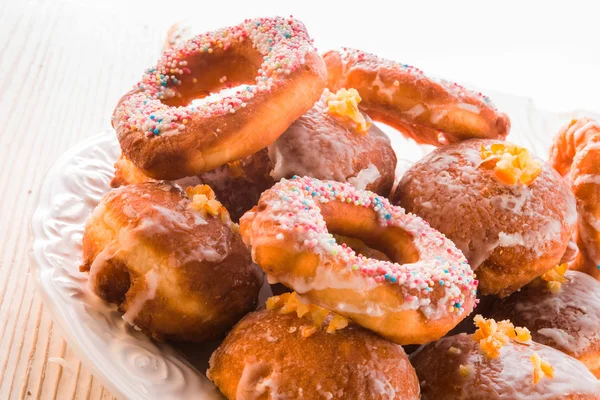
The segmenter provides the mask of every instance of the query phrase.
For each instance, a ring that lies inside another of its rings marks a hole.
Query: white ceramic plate
[[[120,152],[114,133],[106,132],[87,140],[63,154],[49,172],[42,188],[38,206],[32,221],[33,249],[33,271],[45,304],[50,309],[68,344],[82,361],[108,388],[115,396],[125,399],[213,399],[222,398],[214,386],[205,376],[208,358],[217,344],[182,346],[177,349],[164,344],[157,344],[127,325],[113,306],[107,306],[87,289],[87,275],[78,271],[81,260],[81,242],[85,220],[104,194],[110,190],[109,181],[113,172],[113,164]],[[509,114],[513,126],[508,139],[529,148],[542,158],[546,158],[551,139],[561,125],[579,113],[552,114],[537,110],[529,99],[487,92],[499,108]],[[399,163],[399,174],[412,162],[429,150],[404,140],[396,133],[389,131],[399,158],[406,160]]]

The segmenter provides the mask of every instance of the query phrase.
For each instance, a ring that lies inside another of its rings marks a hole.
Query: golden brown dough
[[[176,179],[201,173],[252,154],[274,142],[292,122],[313,106],[325,88],[326,72],[322,58],[317,54],[303,23],[292,18],[275,17],[247,20],[238,25],[198,35],[180,45],[167,49],[154,67],[148,69],[136,87],[121,98],[114,111],[112,122],[124,155],[147,175],[156,179]],[[206,97],[203,101],[191,102]]]
[[[550,164],[562,175],[568,178],[573,192],[577,200],[579,216],[576,238],[577,245],[579,250],[576,255],[569,263],[570,268],[580,270],[589,274],[600,280],[600,123],[589,118],[574,119],[562,128],[555,138],[550,153]]]
[[[379,128],[371,123],[366,132],[358,132],[351,121],[331,115],[327,110],[327,90],[313,108],[299,118],[269,147],[249,156],[222,166],[194,177],[186,178],[176,181],[183,185],[208,184],[213,188],[218,198],[230,212],[233,220],[238,221],[242,214],[257,204],[260,194],[282,178],[290,178],[296,175],[313,177],[351,183],[361,189],[368,189],[386,197],[390,194],[394,181],[397,160],[389,139]],[[113,186],[150,180],[141,170],[123,156],[115,163],[115,177],[112,182]],[[369,118],[362,114],[363,118]]]
[[[355,88],[364,100],[360,106],[373,119],[394,127],[418,143],[432,144],[437,146],[472,138],[504,139],[510,130],[510,121],[507,115],[496,110],[487,97],[469,90],[455,83],[432,79],[415,67],[379,58],[375,55],[354,49],[343,48],[339,50],[329,51],[323,55],[328,73],[328,88],[332,90],[343,88]]]
[[[532,182],[508,184],[500,180],[512,178],[510,174],[499,174],[505,170],[485,164],[481,148],[490,149],[494,146],[508,149],[525,150],[506,142],[491,140],[473,139],[437,149],[414,164],[406,171],[393,196],[393,202],[420,216],[455,243],[464,254],[475,271],[479,280],[479,289],[482,294],[508,295],[555,266],[564,253],[575,227],[577,215],[574,197],[562,178],[548,165],[540,160],[529,160],[539,165],[538,176],[522,174],[519,178],[525,177]]]
[[[557,350],[532,341],[522,344],[512,340],[501,347],[499,357],[491,358],[482,351],[479,344],[471,335],[463,334],[444,338],[425,346],[419,351],[411,355],[411,361],[417,372],[421,384],[422,400],[485,400],[560,400],[564,399],[581,400],[600,399],[600,383],[586,368],[581,362]],[[543,362],[548,362],[553,370],[553,377],[536,367],[532,358],[536,353]],[[538,374],[536,383],[534,373]]]
[[[410,400],[419,398],[419,388],[416,376],[401,346],[392,343],[361,327],[351,324],[330,334],[324,328],[307,337],[303,335],[304,327],[311,326],[312,322],[308,316],[300,318],[295,314],[283,314],[274,310],[261,310],[248,315],[234,327],[220,347],[213,353],[207,375],[228,399],[247,400],[265,400],[278,398],[299,399],[395,399]]]
[[[577,271],[569,271],[563,276],[566,280],[562,283],[555,281],[549,281],[558,283],[556,290],[543,280],[535,281],[504,299],[494,299],[486,308],[488,315],[498,320],[509,319],[517,325],[523,326],[529,329],[534,340],[562,351],[582,361],[595,376],[600,378],[600,283],[588,275]]]
[[[243,245],[235,224],[231,224],[227,212],[212,197],[209,187],[197,187],[202,193],[190,192],[192,200],[176,185],[163,182],[149,182],[121,187],[108,193],[95,209],[86,226],[83,239],[83,260],[82,271],[89,271],[91,289],[104,300],[117,304],[127,322],[158,340],[201,341],[223,334],[246,313],[254,309],[262,282],[262,273],[251,261],[249,252]]]

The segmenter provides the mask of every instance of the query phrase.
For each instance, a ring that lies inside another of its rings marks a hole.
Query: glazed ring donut
[[[351,103],[356,100],[350,95],[346,98],[340,94],[341,99],[325,90],[321,98],[312,108],[293,123],[272,145],[252,155],[201,174],[194,178],[185,178],[182,182],[183,186],[204,183],[209,185],[215,190],[217,197],[229,211],[233,220],[237,221],[243,214],[257,204],[260,194],[282,178],[290,178],[296,175],[350,183],[360,189],[367,189],[383,196],[389,196],[394,182],[397,159],[388,137],[380,129],[370,122],[368,117],[356,108],[357,118],[367,124],[364,132],[359,130],[355,121],[344,116],[330,113],[328,109],[330,102],[347,101]],[[122,156],[115,165],[115,173],[114,186],[136,182],[145,181],[149,179],[142,171]]]
[[[586,272],[600,280],[600,124],[588,118],[573,120],[560,130],[554,141],[550,153],[550,163],[561,175],[569,177],[571,186],[577,200],[579,216],[578,221],[577,235],[578,253],[570,264],[570,268]]]
[[[291,180],[283,180],[262,194],[258,206],[244,215],[240,221],[240,231],[247,246],[251,247],[254,261],[266,271],[271,283],[279,282],[295,290],[310,302],[336,312],[400,344],[418,344],[437,339],[446,333],[471,312],[474,305],[477,282],[462,253],[447,239],[418,217],[390,204],[387,199],[378,196],[371,192],[358,190],[347,184],[304,177]],[[337,244],[330,232],[359,239],[370,247],[383,252],[396,262],[383,261],[359,256],[349,247]]]
[[[275,141],[293,121],[313,106],[325,88],[326,72],[322,59],[316,52],[303,24],[294,19],[274,18],[247,20],[240,25],[196,36],[182,44],[166,50],[156,66],[146,71],[140,83],[120,100],[113,115],[113,122],[123,153],[148,176],[159,179],[176,179],[201,173],[254,153]],[[194,99],[219,92],[196,104],[190,104]]]
[[[255,399],[330,399],[415,400],[419,398],[419,384],[415,373],[402,347],[380,337],[374,333],[353,324],[331,333],[322,328],[307,337],[307,328],[311,327],[311,322],[307,316],[300,318],[294,313],[284,314],[275,310],[263,310],[248,315],[234,327],[220,347],[213,353],[207,375],[227,398],[232,400]]]
[[[487,314],[497,320],[509,319],[515,324],[529,329],[535,341],[560,350],[578,359],[585,364],[594,375],[600,378],[600,283],[588,275],[578,271],[566,271],[564,282],[555,289],[546,282],[540,280],[526,286],[519,291],[504,299],[495,299],[486,305]]]
[[[93,292],[106,301],[117,304],[125,321],[158,340],[192,341],[196,342],[219,336],[228,330],[244,315],[255,308],[263,277],[259,268],[252,263],[250,255],[224,209],[214,198],[208,186],[198,187],[190,192],[191,199],[177,186],[163,182],[151,182],[121,187],[108,193],[96,208],[87,223],[83,238],[83,260],[82,271],[89,271],[90,286]]]
[[[564,400],[600,400],[600,383],[586,368],[581,362],[556,349],[531,341],[520,343],[512,340],[501,347],[499,357],[491,358],[481,351],[479,344],[472,335],[461,334],[454,336],[446,337],[425,346],[417,352],[412,354],[410,359],[417,372],[421,386],[421,400],[481,400],[525,399]]]
[[[421,217],[453,241],[466,257],[479,278],[479,291],[484,295],[493,294],[503,297],[517,290],[532,280],[555,266],[560,261],[575,228],[577,217],[575,199],[565,182],[548,164],[532,157],[528,151],[510,143],[493,140],[474,139],[438,148],[411,166],[406,172],[397,186],[392,202]],[[495,158],[503,157],[517,161],[523,157],[528,164],[521,170],[510,165],[507,169],[495,167],[489,162],[494,160],[485,158],[481,148],[486,152],[493,148],[499,150]],[[509,179],[525,178],[525,183]],[[510,152],[521,153],[514,157]],[[527,172],[533,167],[532,176]]]
[[[373,119],[394,127],[419,143],[437,146],[472,138],[505,139],[510,128],[510,120],[506,115],[495,109],[488,97],[468,90],[460,85],[446,81],[432,79],[415,67],[382,59],[372,54],[353,49],[344,48],[337,51],[329,51],[323,55],[328,70],[328,88],[333,91],[343,87],[357,89],[362,99],[361,108]]]

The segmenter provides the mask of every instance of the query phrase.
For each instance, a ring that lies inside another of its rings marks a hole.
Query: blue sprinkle
[[[455,303],[454,306],[456,308],[461,308],[461,304],[459,303]]]
[[[394,283],[398,280],[397,279],[395,276],[392,276],[390,279],[391,282]]]
[[[391,220],[391,214],[387,214],[385,217],[385,219],[389,220],[390,218]]]
[[[444,285],[444,281],[442,280],[440,280],[439,283],[439,285],[443,286]]]
[[[155,128],[153,132],[156,136],[159,132],[160,132],[158,128]]]
[[[317,193],[313,191],[311,194],[313,196],[317,196]]]
[[[390,279],[390,275],[389,274],[385,274],[384,276],[386,280],[389,280]]]
[[[167,85],[167,82],[165,81],[164,81],[160,84],[164,87],[168,86]]]
[[[156,119],[155,118],[154,115],[151,115],[150,118],[152,120]]]

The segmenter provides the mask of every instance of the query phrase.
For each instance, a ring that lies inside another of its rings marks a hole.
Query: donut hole
[[[219,49],[214,50],[213,53],[199,53],[182,59],[186,68],[190,70],[190,74],[174,75],[182,84],[175,84],[169,80],[169,86],[177,90],[176,96],[161,101],[168,106],[188,106],[195,100],[202,99],[212,94],[216,94],[224,89],[232,88],[242,85],[254,85],[263,60],[261,55],[247,43],[240,43],[234,45],[226,51]]]
[[[363,241],[359,239],[351,237],[335,234],[333,235],[337,243],[341,245],[344,244],[354,250],[356,254],[359,254],[365,257],[385,261],[391,261],[389,256],[383,252],[373,248],[369,246]]]
[[[358,249],[357,253],[362,254],[366,257],[382,260],[389,260],[400,264],[415,263],[419,261],[419,253],[412,236],[402,228],[395,226],[380,226],[376,213],[370,208],[355,206],[351,204],[335,202],[320,204],[323,217],[329,232],[334,235],[338,243],[346,241],[346,245],[356,250],[352,245],[360,246],[361,241],[366,246]]]

